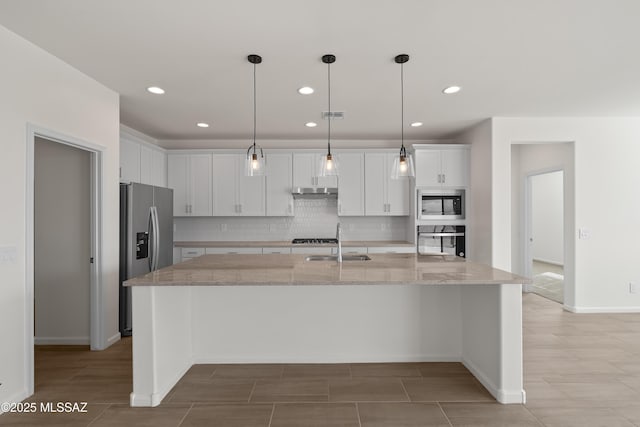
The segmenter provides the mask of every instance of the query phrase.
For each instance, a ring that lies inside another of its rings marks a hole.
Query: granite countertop
[[[305,255],[236,255],[223,254],[221,255],[206,255],[149,273],[125,282],[125,286],[231,286],[336,285],[438,285],[517,284],[530,283],[529,279],[481,264],[470,262],[454,256],[433,256],[410,254],[369,254],[371,261],[345,261],[341,264],[334,261],[305,261]]]
[[[337,245],[333,244],[292,244],[291,241],[174,241],[174,247],[206,248],[221,247],[228,247],[239,248],[243,247],[250,248],[275,247],[324,247],[322,246],[333,247]],[[407,241],[357,241],[342,241],[342,247],[396,247],[400,246],[415,247],[415,243],[411,243]]]

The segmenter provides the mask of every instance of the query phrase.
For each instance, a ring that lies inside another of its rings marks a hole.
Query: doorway
[[[559,303],[564,303],[564,216],[564,174],[562,170],[528,174],[526,178],[526,205],[525,209],[526,225],[525,243],[527,247],[525,251],[525,268],[533,283],[529,286],[530,291]]]
[[[38,136],[35,140],[34,162],[34,341],[36,345],[90,345],[91,226],[91,152],[68,145],[55,142]]]
[[[26,146],[26,238],[26,243],[25,336],[25,374],[27,381],[27,395],[33,395],[35,386],[35,369],[36,297],[36,206],[36,145],[43,141],[46,145],[53,144],[57,149],[61,146],[82,151],[80,157],[89,158],[88,176],[83,172],[89,188],[89,196],[83,203],[88,204],[89,216],[89,250],[84,256],[83,264],[89,268],[88,299],[83,296],[84,309],[89,311],[88,324],[88,340],[85,332],[72,332],[72,336],[65,336],[63,340],[49,342],[59,344],[69,340],[89,344],[91,350],[100,350],[109,346],[103,330],[104,318],[101,277],[102,263],[102,174],[103,154],[107,149],[103,146],[95,144],[33,125],[28,123]],[[45,190],[60,196],[60,203],[63,204],[66,187],[60,185]],[[67,250],[68,243],[59,242],[56,246],[56,256]],[[67,300],[64,311],[57,313],[61,318],[67,315],[67,308],[73,308],[74,302]],[[45,281],[54,275],[53,270],[44,270]],[[87,327],[86,321],[82,327]],[[59,200],[53,196],[54,201]]]

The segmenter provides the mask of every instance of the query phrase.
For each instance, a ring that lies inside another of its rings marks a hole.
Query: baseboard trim
[[[544,263],[553,265],[561,267],[565,267],[563,263],[559,263],[555,261],[552,261],[538,258],[534,258],[533,261],[543,262]]]
[[[581,314],[597,314],[599,313],[604,314],[611,313],[609,314],[626,313],[640,313],[640,307],[583,307],[577,306],[563,305],[563,308],[567,311],[574,313]]]
[[[30,396],[27,391],[28,390],[22,390],[22,391],[6,398],[2,398],[2,402],[5,403],[16,403],[21,402]],[[4,405],[0,405],[0,415],[1,415],[7,411],[3,411]]]
[[[34,337],[34,344],[37,345],[90,345],[90,337]]]
[[[390,363],[429,362],[460,362],[462,358],[458,355],[397,355],[379,356],[373,357],[370,355],[350,356],[314,357],[269,356],[265,357],[248,357],[245,353],[244,355],[220,357],[201,355],[195,356],[193,364],[250,364],[254,363],[258,364],[263,363],[308,363],[312,364],[317,363]]]
[[[497,386],[473,363],[463,357],[462,362],[465,366],[481,383],[497,401],[503,404],[522,404],[526,402],[526,394],[524,390],[509,390],[501,389]]]
[[[155,407],[161,404],[162,401],[171,390],[193,365],[193,363],[187,363],[178,373],[174,378],[165,385],[161,391],[149,394],[144,394],[132,392],[130,395],[130,406],[135,407]]]
[[[121,335],[119,331],[118,333],[107,339],[107,348],[119,341],[121,339]]]

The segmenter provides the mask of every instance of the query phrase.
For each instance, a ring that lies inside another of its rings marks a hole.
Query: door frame
[[[533,206],[532,195],[532,178],[538,176],[550,173],[559,172],[563,172],[563,182],[562,186],[563,192],[563,230],[567,225],[566,216],[564,210],[564,200],[566,196],[565,191],[565,177],[566,173],[563,167],[549,167],[530,172],[525,175],[524,185],[523,210],[522,233],[524,246],[522,251],[523,255],[523,270],[525,277],[532,278],[532,268],[533,256],[531,248],[531,239],[533,228],[532,220],[533,218],[532,210]],[[566,261],[566,247],[565,236],[563,232],[562,240],[563,244],[563,257]],[[530,284],[524,284],[524,292],[532,292],[532,288]],[[566,281],[564,281],[564,286],[566,291]]]
[[[34,253],[35,246],[34,241],[35,153],[35,139],[38,137],[85,151],[90,152],[90,205],[91,224],[90,239],[92,261],[90,272],[90,350],[100,350],[106,348],[107,344],[104,334],[104,315],[102,295],[102,247],[103,241],[102,237],[103,221],[102,215],[103,195],[102,175],[103,165],[103,157],[106,147],[28,123],[27,125],[26,158],[26,272],[25,343],[25,372],[28,391],[27,395],[32,395],[34,391]]]

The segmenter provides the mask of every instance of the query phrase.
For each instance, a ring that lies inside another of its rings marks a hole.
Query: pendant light
[[[395,62],[400,64],[401,71],[400,75],[401,91],[401,146],[399,154],[394,157],[391,174],[391,179],[401,179],[415,176],[415,172],[413,160],[411,154],[407,154],[404,144],[404,82],[403,69],[404,63],[409,62],[409,55],[405,54],[400,54],[395,57]]]
[[[247,151],[245,171],[245,176],[261,176],[265,175],[265,162],[262,147],[256,144],[256,64],[260,64],[262,60],[261,56],[253,54],[247,57],[248,61],[253,64],[253,144],[249,147]]]
[[[322,62],[327,64],[328,88],[328,110],[327,115],[328,131],[327,154],[322,157],[320,168],[320,176],[338,176],[338,163],[336,158],[332,155],[330,146],[331,134],[331,123],[332,119],[331,104],[331,79],[330,68],[331,64],[335,62],[336,58],[333,54],[327,54],[322,57]]]

